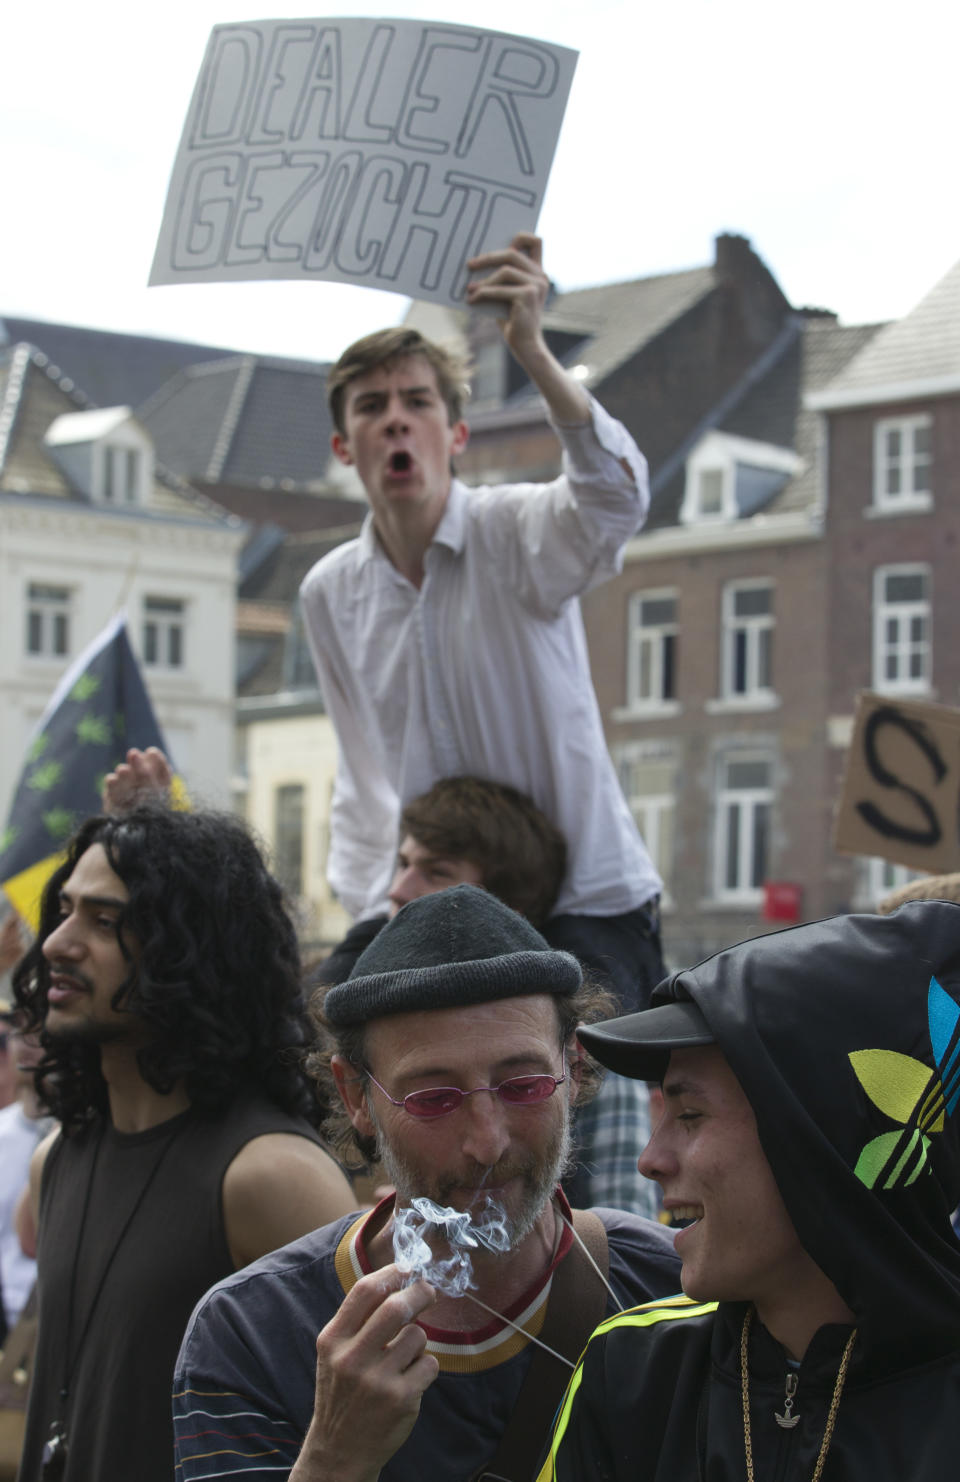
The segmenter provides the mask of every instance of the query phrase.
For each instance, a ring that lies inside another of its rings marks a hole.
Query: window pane
[[[931,429],[929,425],[921,425],[914,428],[913,444],[915,454],[927,459],[931,450]]]
[[[158,630],[156,624],[147,622],[144,626],[144,657],[146,663],[157,663],[157,640]]]
[[[171,667],[176,667],[182,665],[182,630],[178,624],[171,624],[168,630],[168,662]]]
[[[663,671],[662,691],[662,697],[666,700],[672,700],[675,696],[675,671],[676,639],[673,634],[663,636],[662,645]]]
[[[68,632],[66,615],[58,612],[53,615],[53,649],[55,654],[59,656],[67,655],[68,647]]]
[[[125,496],[128,503],[135,502],[137,489],[138,453],[134,450],[127,450],[125,458]]]
[[[769,813],[769,805],[759,802],[753,809],[752,870],[750,885],[755,888],[761,887],[766,877],[766,865],[768,845]]]
[[[738,628],[733,635],[734,651],[733,682],[733,693],[738,694],[745,694],[747,690],[747,630]]]
[[[769,627],[759,631],[756,636],[758,641],[758,662],[757,683],[759,688],[766,689],[771,688],[771,667],[772,631]]]
[[[28,616],[27,649],[31,653],[42,653],[42,614],[37,611],[29,611]]]
[[[639,645],[638,658],[639,667],[638,676],[638,698],[643,700],[652,698],[652,680],[651,669],[653,644],[650,639],[642,639]]]
[[[275,862],[277,875],[286,890],[294,896],[302,893],[304,798],[304,786],[297,784],[278,787],[275,796]]]
[[[28,590],[29,598],[34,601],[43,601],[65,603],[69,601],[69,589],[45,584],[30,583]]]
[[[736,616],[755,616],[768,615],[771,610],[772,591],[770,587],[734,589],[733,600],[733,611]]]
[[[886,433],[886,453],[888,458],[898,458],[901,450],[901,433],[899,429],[888,429]]]
[[[146,597],[144,605],[146,613],[182,614],[184,607],[183,600],[154,597]]]
[[[700,509],[702,514],[714,514],[722,512],[723,483],[723,470],[702,470],[699,475],[698,485]]]
[[[925,600],[926,579],[924,573],[890,573],[885,579],[886,601],[891,602],[911,602]]]
[[[733,804],[727,806],[727,842],[725,884],[727,889],[736,889],[739,883],[739,870],[738,865],[739,855],[740,817],[740,805]]]
[[[675,620],[676,603],[674,598],[660,598],[643,600],[640,604],[640,622],[643,627],[658,626],[672,624]]]
[[[886,489],[887,493],[893,496],[899,495],[901,491],[901,471],[899,465],[890,465],[887,470],[886,479]]]
[[[910,623],[910,638],[913,643],[920,643],[924,642],[926,625],[925,619],[922,615],[918,615],[911,618]]]
[[[770,762],[760,760],[729,761],[726,768],[726,782],[727,788],[734,791],[764,789],[770,785]]]

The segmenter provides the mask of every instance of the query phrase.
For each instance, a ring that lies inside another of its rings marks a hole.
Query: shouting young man
[[[473,259],[468,303],[502,312],[505,345],[541,394],[563,447],[563,474],[551,482],[469,489],[453,475],[453,461],[468,442],[466,368],[446,350],[404,326],[368,336],[349,347],[328,375],[334,454],[358,473],[371,509],[359,537],[334,549],[308,573],[302,588],[305,625],[339,749],[331,822],[330,879],[346,909],[360,919],[386,912],[401,809],[443,777],[469,775],[509,784],[531,798],[567,840],[567,870],[544,936],[600,972],[624,1011],[641,1006],[662,976],[657,905],[661,885],[620,789],[607,748],[591,678],[578,597],[619,570],[624,546],[644,521],[650,499],[646,463],[629,435],[558,362],[544,340],[542,314],[549,287],[538,238],[522,233],[509,248]]]

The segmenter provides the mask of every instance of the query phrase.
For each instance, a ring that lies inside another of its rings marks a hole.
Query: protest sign
[[[938,873],[960,870],[960,709],[863,693],[859,697],[835,832],[835,846],[839,851],[883,858],[919,870]]]
[[[466,261],[480,252],[506,246],[516,232],[535,228],[578,55],[567,48],[498,32],[411,20],[320,19],[249,22],[213,28],[173,169],[150,284],[297,278],[353,283],[447,304],[461,303],[468,277]]]

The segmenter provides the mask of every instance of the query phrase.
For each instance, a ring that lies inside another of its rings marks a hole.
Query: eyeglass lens
[[[500,1098],[509,1105],[529,1105],[545,1100],[553,1094],[559,1082],[551,1075],[530,1075],[506,1080],[495,1087],[478,1089],[495,1091]],[[410,1114],[420,1117],[433,1117],[447,1114],[461,1105],[466,1096],[470,1094],[455,1088],[438,1088],[407,1094],[402,1103]]]

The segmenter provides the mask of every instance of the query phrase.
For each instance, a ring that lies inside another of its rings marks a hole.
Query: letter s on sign
[[[884,838],[896,840],[922,847],[934,847],[942,839],[942,830],[934,808],[922,793],[899,778],[884,765],[878,753],[878,735],[884,727],[890,726],[901,729],[927,760],[936,783],[940,783],[947,774],[947,767],[928,729],[922,722],[911,719],[891,705],[878,708],[867,720],[863,733],[864,759],[870,775],[881,787],[895,789],[904,793],[913,800],[919,812],[927,822],[925,827],[912,828],[887,817],[873,802],[863,801],[856,803],[856,809],[866,824]]]

